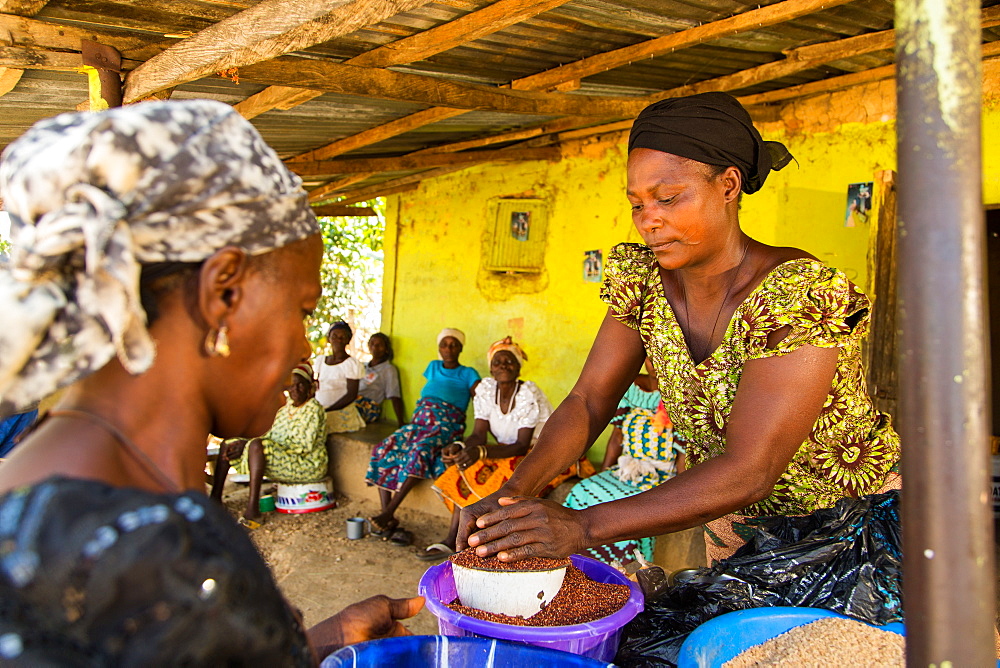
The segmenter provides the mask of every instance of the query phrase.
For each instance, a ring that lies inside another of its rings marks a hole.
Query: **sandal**
[[[248,530],[252,531],[260,528],[262,525],[261,523],[253,520],[248,519],[244,517],[240,517],[238,521],[240,525]]]
[[[419,560],[426,561],[436,561],[450,556],[455,554],[455,550],[442,543],[435,543],[426,547],[424,551],[417,553],[416,556]]]
[[[398,522],[395,518],[385,525],[380,524],[373,516],[367,519],[371,527],[370,531],[371,535],[383,538],[384,539],[389,539],[394,531],[398,526]]]
[[[392,533],[389,540],[393,545],[404,547],[411,545],[413,541],[413,534],[409,531],[403,528],[397,528]]]

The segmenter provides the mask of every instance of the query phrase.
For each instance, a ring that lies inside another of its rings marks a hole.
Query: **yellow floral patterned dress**
[[[638,331],[656,370],[664,403],[674,423],[674,436],[685,445],[690,468],[725,451],[725,432],[744,364],[751,360],[788,354],[804,344],[839,348],[838,364],[830,393],[812,430],[767,498],[705,527],[710,556],[720,558],[734,551],[752,531],[755,517],[806,514],[835,504],[840,499],[878,492],[894,479],[900,453],[900,442],[886,415],[875,410],[866,389],[861,358],[861,343],[868,326],[870,301],[843,273],[812,259],[795,259],[775,267],[738,307],[719,346],[709,358],[694,366],[678,321],[664,294],[655,257],[646,246],[622,243],[613,249],[606,265],[601,296],[617,320]],[[789,326],[790,333],[773,349],[767,346],[768,333]],[[713,544],[722,550],[713,553]]]

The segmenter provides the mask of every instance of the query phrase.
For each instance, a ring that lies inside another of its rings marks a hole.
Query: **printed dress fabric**
[[[82,666],[241,665],[312,666],[311,652],[298,616],[288,607],[269,570],[244,530],[217,504],[201,493],[158,494],[91,481],[56,478],[21,488],[0,497],[0,662],[5,666]]]
[[[500,445],[516,443],[518,432],[521,428],[534,428],[533,442],[537,438],[553,409],[545,394],[530,380],[521,383],[514,398],[514,406],[505,414],[497,401],[497,381],[492,378],[484,378],[477,387],[473,401],[475,418],[488,421],[490,431]],[[489,458],[477,461],[463,471],[456,465],[449,466],[435,482],[434,488],[450,511],[458,507],[464,507],[498,490],[507,481],[518,464],[525,458],[521,456],[505,458]],[[578,462],[555,477],[538,496],[545,496],[561,483],[574,476],[586,477],[595,473],[592,465],[583,456]]]
[[[364,366],[354,358],[349,356],[339,364],[328,364],[325,356],[316,359],[313,365],[314,373],[318,383],[318,388],[315,399],[323,406],[328,407],[343,397],[347,391],[347,380],[359,380],[365,376]],[[326,411],[327,433],[339,433],[355,431],[365,428],[365,423],[354,401],[340,409]]]
[[[441,452],[445,446],[462,436],[465,428],[465,412],[445,401],[434,398],[421,398],[417,403],[410,423],[406,424],[373,448],[372,455],[366,475],[368,484],[394,491],[409,477],[424,478],[436,478],[444,471],[445,465],[441,458]]]
[[[628,497],[653,488],[676,475],[676,455],[684,453],[683,447],[673,439],[669,421],[661,425],[656,418],[656,409],[661,400],[659,391],[647,392],[632,384],[619,404],[619,413],[610,423],[622,430],[622,452],[618,463],[612,467],[576,484],[564,502],[565,507],[579,510],[603,503]],[[652,561],[655,547],[655,536],[621,541],[585,550],[589,556],[609,564],[614,560],[624,563],[634,560],[634,552],[637,548],[647,561]]]
[[[266,462],[265,475],[272,480],[290,483],[305,483],[318,481],[326,477],[328,468],[328,456],[326,446],[326,415],[321,403],[312,398],[298,407],[293,405],[291,399],[280,409],[270,430],[261,439]],[[249,473],[248,456],[249,448],[245,448],[241,459],[232,465],[236,472],[245,475]]]
[[[638,331],[656,370],[663,401],[674,425],[674,437],[685,447],[689,469],[724,452],[726,428],[744,365],[752,360],[789,354],[805,344],[840,350],[830,393],[810,433],[767,498],[741,510],[738,515],[745,518],[781,515],[800,515],[834,505],[839,499],[875,493],[891,484],[900,454],[900,442],[886,415],[876,410],[867,394],[861,359],[861,343],[868,326],[870,301],[843,273],[811,258],[791,260],[776,266],[737,308],[719,347],[705,360],[695,366],[688,349],[679,323],[664,295],[655,256],[646,246],[620,243],[609,256],[601,296],[617,320]],[[733,553],[753,528],[723,517],[706,526],[706,544],[715,559]],[[768,348],[767,337],[771,332],[788,327],[788,334],[775,348]]]

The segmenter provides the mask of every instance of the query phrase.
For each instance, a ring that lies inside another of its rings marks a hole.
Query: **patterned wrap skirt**
[[[524,459],[524,455],[506,458],[478,460],[463,471],[456,465],[450,465],[434,484],[434,488],[450,511],[454,511],[456,507],[463,508],[499,490],[504,483],[509,479],[517,465]],[[545,497],[563,482],[573,477],[586,478],[595,474],[595,470],[586,457],[581,457],[576,463],[565,470],[548,483],[538,496]]]
[[[391,491],[397,490],[408,477],[423,478],[438,478],[447,468],[441,457],[442,449],[463,436],[466,414],[453,405],[435,398],[422,398],[417,402],[411,422],[398,429],[391,435],[373,448],[372,455],[366,476],[367,483]]]
[[[379,420],[381,416],[381,404],[374,401],[366,397],[360,396],[355,400],[355,405],[359,413],[366,424],[370,424]]]

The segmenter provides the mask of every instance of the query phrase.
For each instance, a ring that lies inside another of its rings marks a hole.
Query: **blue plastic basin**
[[[678,655],[678,668],[717,668],[746,650],[799,626],[827,617],[852,618],[827,610],[803,607],[769,607],[744,610],[728,613],[712,619],[695,629],[684,642]],[[903,622],[895,622],[881,626],[870,625],[889,632],[905,635]]]
[[[612,664],[560,651],[476,637],[420,636],[408,636],[366,642],[346,647],[328,656],[321,664],[321,668],[360,668],[392,666],[415,668],[500,668],[514,666],[529,666],[533,668],[608,668]]]

